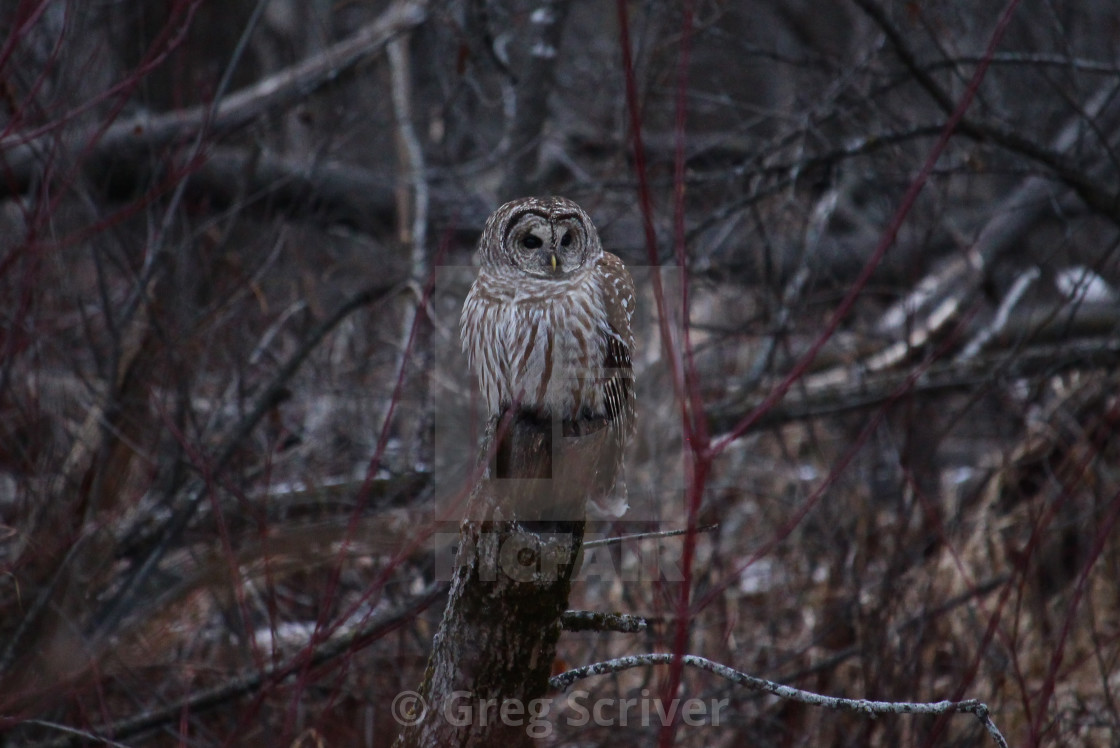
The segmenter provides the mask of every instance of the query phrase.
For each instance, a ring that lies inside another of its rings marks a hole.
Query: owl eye
[[[566,247],[571,245],[572,240],[572,236],[570,232],[566,232],[563,236],[560,243],[561,245]]]
[[[530,233],[522,239],[522,246],[528,249],[535,249],[541,247],[544,241],[539,237]]]

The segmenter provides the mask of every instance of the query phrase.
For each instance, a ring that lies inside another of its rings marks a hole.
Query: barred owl
[[[587,483],[583,493],[603,511],[618,516],[625,507],[625,485],[621,479],[622,451],[633,429],[635,405],[631,363],[633,344],[631,321],[635,300],[633,280],[619,258],[603,250],[591,218],[572,200],[555,197],[518,199],[499,207],[488,219],[479,246],[481,269],[465,301],[460,320],[462,344],[492,417],[512,411],[515,417],[541,419],[558,426],[564,438],[598,433],[601,441],[581,464],[567,470]]]

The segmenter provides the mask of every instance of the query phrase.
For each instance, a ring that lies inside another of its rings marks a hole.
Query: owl
[[[480,270],[464,303],[460,321],[462,345],[492,417],[507,415],[552,424],[562,438],[575,439],[596,434],[600,442],[573,466],[569,464],[567,480],[576,475],[586,483],[585,494],[597,508],[617,517],[625,507],[625,485],[620,479],[623,451],[635,422],[635,398],[631,364],[634,345],[631,323],[636,299],[632,277],[617,256],[604,251],[591,218],[574,202],[562,197],[527,198],[507,202],[489,217],[479,244]]]

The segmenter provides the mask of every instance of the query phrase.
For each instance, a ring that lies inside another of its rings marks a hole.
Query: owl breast
[[[602,295],[597,283],[585,278],[560,281],[519,278],[512,293],[499,292],[499,285],[480,275],[463,311],[464,344],[492,414],[516,402],[522,407],[564,419],[604,416],[606,410],[602,384],[607,342],[611,334],[601,300],[582,298],[589,293]]]

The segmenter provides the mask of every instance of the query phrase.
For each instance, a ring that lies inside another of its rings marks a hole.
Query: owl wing
[[[613,254],[605,253],[598,266],[602,297],[606,314],[605,344],[603,350],[603,376],[601,380],[609,436],[607,442],[597,456],[595,471],[597,488],[589,493],[591,517],[616,518],[625,513],[628,502],[623,460],[625,448],[634,430],[636,421],[634,380],[632,367],[633,347],[632,321],[635,293],[632,279],[622,262]]]
[[[635,398],[632,365],[633,342],[632,321],[634,306],[635,290],[631,276],[619,258],[610,253],[605,252],[598,265],[607,325],[603,365],[604,371],[604,398],[607,414],[628,435],[632,429],[635,416]]]

